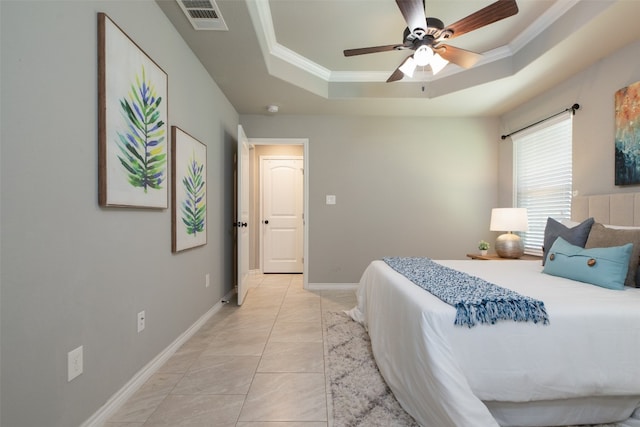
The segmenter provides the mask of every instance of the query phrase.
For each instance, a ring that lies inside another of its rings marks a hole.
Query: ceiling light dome
[[[417,66],[425,66],[429,64],[432,57],[433,57],[433,53],[432,49],[425,45],[418,48],[413,56]]]

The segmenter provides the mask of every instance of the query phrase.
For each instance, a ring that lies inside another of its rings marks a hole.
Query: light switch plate
[[[145,311],[142,311],[138,313],[137,318],[137,331],[138,333],[142,332],[145,328]]]
[[[334,195],[326,195],[326,204],[329,205],[335,205],[336,203],[336,196]]]
[[[75,349],[68,352],[68,383],[74,379],[78,376],[83,373],[83,346],[80,346]]]

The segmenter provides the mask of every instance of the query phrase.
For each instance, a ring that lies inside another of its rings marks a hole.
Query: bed
[[[469,327],[454,326],[455,308],[417,286],[382,260],[372,262],[363,273],[357,293],[358,305],[348,312],[353,319],[365,325],[370,335],[373,352],[380,371],[401,405],[423,426],[558,426],[582,424],[613,423],[623,426],[640,426],[640,288],[626,287],[622,290],[613,290],[543,273],[540,261],[488,261],[456,260],[436,261],[441,265],[461,271],[543,302],[550,320],[550,324],[506,321]],[[589,217],[606,224],[640,226],[640,197],[636,194],[589,198],[576,198],[574,202],[574,218],[577,222]]]

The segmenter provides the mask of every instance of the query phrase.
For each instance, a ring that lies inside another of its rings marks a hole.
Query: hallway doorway
[[[298,238],[294,237],[289,228],[280,230],[281,234],[286,235],[284,241],[295,244],[297,238],[297,248],[289,249],[286,257],[281,254],[277,255],[281,258],[300,257],[301,271],[294,271],[301,273],[304,280],[303,287],[307,287],[308,220],[308,139],[266,138],[249,138],[250,147],[249,164],[249,218],[249,269],[252,274],[262,274],[274,269],[268,266],[265,271],[265,241],[269,242],[267,234],[274,231],[266,221],[274,219],[269,212],[264,212],[264,179],[261,167],[262,159],[293,158],[301,158],[302,168],[299,175],[302,180],[301,196],[301,233]],[[283,266],[279,266],[272,273],[281,273],[286,271],[276,271]],[[290,173],[284,169],[283,177]],[[266,251],[268,257],[270,251]]]

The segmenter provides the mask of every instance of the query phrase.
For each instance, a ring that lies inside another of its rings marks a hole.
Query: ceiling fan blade
[[[446,29],[454,32],[449,38],[450,39],[480,28],[503,19],[514,15],[518,13],[518,7],[515,0],[498,0],[498,1],[448,26]]]
[[[437,53],[443,58],[450,62],[460,66],[464,68],[469,68],[476,64],[476,63],[483,56],[474,52],[451,46],[447,45],[441,45],[433,49]]]
[[[413,55],[410,55],[400,64],[386,81],[387,82],[392,82],[400,80],[405,76],[404,72],[400,70],[406,62],[413,58]]]
[[[365,54],[380,52],[389,51],[393,50],[397,48],[403,47],[403,45],[393,44],[395,45],[388,45],[371,47],[351,49],[347,49],[343,51],[343,52],[346,57]]]
[[[410,31],[420,28],[426,31],[426,18],[423,0],[395,0],[405,20]]]
[[[387,82],[392,82],[400,80],[404,77],[404,74],[399,69],[396,69],[386,81]]]

